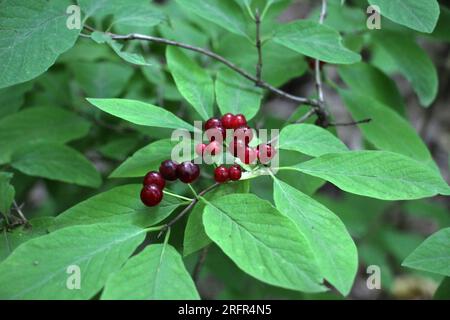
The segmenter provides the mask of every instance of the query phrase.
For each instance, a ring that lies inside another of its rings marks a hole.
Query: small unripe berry
[[[187,183],[191,183],[196,180],[199,176],[200,172],[200,169],[198,165],[193,163],[190,161],[185,161],[177,166],[176,172],[178,177],[182,182]]]
[[[229,177],[228,173],[228,169],[225,166],[221,165],[214,170],[214,177],[216,182],[221,183],[228,181]]]
[[[144,186],[154,184],[158,186],[161,190],[164,189],[165,185],[165,180],[162,175],[159,172],[153,171],[149,172],[148,172],[144,178],[143,182]]]
[[[159,168],[159,171],[164,178],[165,179],[171,181],[173,181],[177,179],[177,175],[176,171],[177,169],[178,163],[175,162],[171,160],[166,160],[162,162]]]
[[[141,201],[147,206],[152,207],[150,206],[155,206],[160,203],[163,197],[163,193],[161,189],[156,185],[155,184],[151,184],[149,185],[145,185],[142,189],[140,195]]]
[[[242,174],[242,170],[240,166],[236,164],[231,166],[230,166],[228,170],[228,175],[230,180],[235,181],[239,180],[241,178]]]

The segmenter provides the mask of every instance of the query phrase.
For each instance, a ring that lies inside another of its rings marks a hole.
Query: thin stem
[[[198,284],[199,277],[203,266],[205,262],[206,258],[209,248],[209,246],[206,246],[201,252],[199,256],[198,260],[195,266],[193,273],[193,279],[195,284]]]
[[[316,112],[320,118],[324,118],[322,124],[325,128],[327,125],[327,114],[325,110],[325,101],[323,89],[321,70],[321,63],[317,58],[315,61],[315,79],[316,89],[318,96],[318,104]],[[319,23],[322,25],[327,14],[327,0],[322,0],[322,6],[321,13],[319,19]]]
[[[336,126],[334,127],[343,126],[351,126],[355,125],[368,123],[372,121],[372,119],[371,118],[367,118],[365,119],[364,119],[356,121],[345,123],[330,123],[329,126]]]
[[[163,190],[163,193],[173,197],[188,201],[192,201],[193,200],[192,198],[184,197],[184,196],[173,193],[166,190]]]
[[[191,184],[188,184],[188,186],[196,198],[198,197],[198,193],[196,191],[192,186]]]
[[[13,203],[13,207],[14,205],[15,210],[18,214],[23,223],[24,224],[28,226],[30,226],[30,225],[27,219],[23,213],[21,209],[21,206],[18,206],[17,202],[14,199]]]
[[[261,21],[259,11],[257,8],[255,14],[256,34],[256,45],[258,56],[258,60],[256,66],[256,75],[257,81],[256,85],[260,84],[262,80],[262,68],[263,64],[262,59],[262,54],[261,35],[261,31],[260,29],[261,25]]]
[[[174,46],[200,53],[222,63],[242,76],[255,83],[256,86],[266,89],[286,99],[311,106],[320,106],[317,100],[296,96],[283,91],[263,81],[258,81],[258,77],[254,76],[227,59],[209,50],[183,43],[163,38],[133,33],[125,35],[121,35],[107,32],[107,34],[114,40],[121,40],[125,41],[136,40],[140,40],[161,43],[167,45]],[[93,28],[89,27],[89,30],[93,31]]]
[[[309,119],[313,114],[314,116],[315,111],[316,110],[312,109],[310,110],[304,115],[299,119],[294,123],[298,124],[302,123]]]

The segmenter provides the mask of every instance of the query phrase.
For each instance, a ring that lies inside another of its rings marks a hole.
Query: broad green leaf
[[[212,80],[207,71],[199,66],[194,60],[189,57],[179,48],[169,46],[166,50],[166,54],[167,64],[178,89],[182,95],[194,108],[201,117],[206,120],[213,116],[214,92],[214,85]]]
[[[162,162],[170,158],[173,149],[179,142],[174,142],[169,139],[164,139],[153,142],[137,151],[110,174],[111,178],[140,177],[142,177],[151,170],[157,170]],[[185,157],[186,160],[190,160],[190,154]],[[180,143],[190,143],[190,139],[189,142],[185,141]]]
[[[131,184],[117,187],[92,197],[75,205],[57,216],[54,223],[55,228],[63,228],[68,226],[86,224],[105,223],[132,224],[143,227],[153,226],[168,217],[181,203],[176,198],[164,195],[162,202],[157,206],[149,208],[142,204],[139,196],[142,185],[138,184]]]
[[[81,137],[87,134],[89,130],[89,123],[72,113],[59,108],[41,107],[33,107],[21,111],[1,119],[0,120],[0,164],[8,162],[13,152],[21,148],[42,142],[49,143],[64,143]]]
[[[1,89],[0,90],[0,118],[1,118],[10,114],[17,112],[24,103],[25,99],[25,94],[33,88],[33,82],[26,82],[13,86]]]
[[[449,300],[450,298],[450,278],[448,277],[446,277],[440,284],[433,297],[434,300]]]
[[[247,37],[247,23],[251,21],[244,14],[239,6],[234,1],[212,0],[207,1],[201,0],[175,0],[179,5],[191,12],[215,24],[216,24],[233,33]]]
[[[215,88],[217,103],[222,114],[230,113],[235,114],[243,113],[245,116],[249,120],[255,116],[259,110],[263,94],[262,90],[256,87],[254,83],[243,77],[230,69],[222,69],[218,72],[215,84]]]
[[[413,268],[443,275],[450,277],[450,228],[446,228],[440,230],[429,237],[421,244],[403,261],[402,266]]]
[[[342,5],[341,1],[337,2],[329,1],[327,11],[327,15],[324,24],[338,31],[348,33],[354,33],[360,31],[367,31],[367,23],[366,25],[367,17],[362,9],[353,7],[349,5]],[[319,19],[319,15],[321,10],[321,6],[318,6],[314,15],[313,16],[317,22]]]
[[[439,17],[440,11],[439,5],[437,0],[369,0],[369,4],[379,6],[381,15],[395,22],[421,32],[430,33],[434,30]]]
[[[362,62],[352,65],[343,65],[338,68],[339,75],[346,84],[350,88],[352,92],[364,92],[365,96],[374,98],[385,105],[390,107],[403,116],[405,113],[405,104],[395,82],[380,70],[377,68],[367,63]]]
[[[15,190],[13,186],[9,183],[12,178],[14,174],[7,172],[0,172],[0,213],[4,214],[5,215],[9,214],[10,209],[14,199],[15,194]]]
[[[32,226],[21,226],[14,229],[10,231],[5,230],[7,229],[0,230],[0,262],[7,258],[19,245],[26,242],[31,239],[44,235],[48,233],[48,228],[52,225],[54,217],[41,217],[29,220],[29,224]]]
[[[44,72],[53,64],[59,55],[73,46],[80,32],[80,28],[69,29],[67,25],[70,19],[65,10],[73,3],[69,0],[54,0],[50,1],[42,0],[29,1],[25,0],[5,0],[0,2],[0,57],[0,88],[6,87],[32,79]]]
[[[322,278],[314,255],[307,241],[291,220],[277,211],[270,203],[250,194],[236,194],[226,196],[208,203],[203,214],[203,221],[207,235],[232,259],[240,269],[261,281],[277,286],[300,291],[313,292],[324,291],[324,287],[320,285]]]
[[[441,203],[436,201],[422,200],[418,200],[414,201],[410,201],[403,203],[403,210],[409,215],[414,215],[418,219],[425,221],[432,221],[437,224],[441,228],[450,227],[450,215],[448,214],[448,210],[445,205],[445,203]]]
[[[172,113],[160,107],[135,100],[123,99],[98,99],[88,98],[87,100],[92,104],[103,111],[120,118],[135,124],[154,127],[178,129],[185,129],[190,131],[194,131],[194,127],[179,118]]]
[[[64,145],[50,144],[39,144],[29,148],[22,149],[13,154],[12,159],[11,166],[16,169],[28,175],[46,178],[89,187],[98,187],[101,183],[101,176],[88,159],[76,150]]]
[[[383,55],[388,57],[392,62],[396,71],[400,72],[411,84],[418,96],[422,105],[427,107],[435,100],[438,90],[438,77],[436,67],[426,53],[414,40],[403,34],[384,31],[373,35],[375,46]],[[384,62],[380,62],[376,65],[384,70],[380,64],[384,64]]]
[[[450,9],[442,5],[440,8],[441,13],[437,24],[432,34],[430,34],[431,37],[448,42],[450,42],[450,33],[447,31],[450,30]]]
[[[98,150],[103,156],[113,159],[122,161],[129,155],[131,151],[135,149],[139,142],[139,138],[135,136],[124,137],[120,138],[113,135],[113,138],[107,143],[101,146]]]
[[[294,124],[285,127],[281,130],[279,138],[279,149],[283,149],[295,151],[314,157],[320,156],[324,154],[349,151],[345,144],[328,131],[315,125],[307,124]]]
[[[212,242],[207,235],[204,228],[202,219],[205,206],[204,202],[198,202],[189,215],[184,232],[183,249],[183,255],[187,256],[203,248]],[[205,195],[204,197],[209,201],[216,199],[228,194],[245,193],[249,192],[249,181],[239,181],[241,182],[225,184]]]
[[[387,106],[365,94],[360,94],[347,91],[341,90],[339,92],[352,116],[356,120],[368,118],[372,119],[371,123],[361,124],[359,127],[365,138],[377,148],[383,150],[399,153],[430,165],[430,167],[436,167],[428,149],[413,127],[404,118]]]
[[[145,248],[142,252],[128,260],[122,269],[110,277],[107,282],[101,298],[104,300],[197,300],[200,298],[194,283],[190,275],[186,269],[179,253],[172,246],[163,244],[151,244]]]
[[[102,62],[95,61],[97,62],[74,62],[70,64],[72,70],[78,83],[86,94],[88,96],[96,98],[106,98],[118,96],[124,89],[133,74],[133,69],[127,64],[106,61]]]
[[[344,191],[356,194],[384,200],[405,200],[416,199],[434,196],[438,194],[450,195],[450,188],[438,173],[426,165],[399,154],[382,151],[353,151],[344,153],[327,154],[286,169],[297,170],[329,181]]]
[[[306,20],[300,20],[283,25],[277,30],[273,39],[277,43],[302,54],[328,63],[341,64],[351,64],[361,61],[360,55],[344,47],[342,43],[342,39],[338,32],[327,26],[322,25],[317,22]]]
[[[307,240],[315,256],[321,274],[340,292],[345,296],[350,292],[356,273],[358,265],[358,259],[356,247],[352,239],[341,220],[331,211],[311,198],[294,188],[278,179],[274,179],[274,199],[277,209],[291,219]]]
[[[93,225],[68,227],[31,240],[18,247],[9,257],[0,264],[0,299],[44,299],[48,300],[61,299],[90,299],[102,288],[110,274],[118,270],[142,241],[145,237],[145,230],[134,226],[111,224],[97,224]],[[80,280],[80,289],[70,289],[77,274],[75,270],[79,270]]]
[[[380,227],[376,235],[376,241],[382,245],[385,252],[390,255],[395,259],[400,262],[404,260],[411,253],[424,241],[424,237],[416,233],[402,231],[392,228],[388,226],[383,226],[385,227]]]

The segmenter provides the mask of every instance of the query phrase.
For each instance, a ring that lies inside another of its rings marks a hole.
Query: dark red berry
[[[187,183],[191,183],[197,179],[200,173],[200,169],[198,165],[193,163],[189,161],[187,161],[178,165],[176,172],[178,177],[182,182]]]
[[[229,177],[228,170],[225,166],[221,165],[214,170],[214,177],[216,182],[221,183],[228,181]]]
[[[206,121],[204,128],[205,130],[209,130],[209,129],[222,126],[222,124],[220,120],[216,118],[210,118],[210,119]]]
[[[248,146],[244,148],[246,149],[245,150],[243,154],[242,151],[240,155],[238,152],[238,156],[241,161],[246,164],[249,164],[254,163],[257,157],[257,155],[256,150]]]
[[[210,141],[220,140],[220,138],[222,142],[225,141],[226,135],[226,130],[221,126],[217,127],[215,127],[207,130],[206,133],[207,136]]]
[[[242,140],[236,139],[232,141],[229,146],[229,151],[232,155],[236,157],[240,152],[244,152],[246,145],[244,141]]]
[[[268,163],[274,156],[276,152],[275,148],[274,148],[269,144],[259,144],[257,148],[257,155],[260,162],[264,164]]]
[[[247,143],[248,145],[253,138],[253,131],[249,126],[245,125],[238,128],[234,133],[234,139],[245,141],[246,145]]]
[[[173,181],[177,179],[177,172],[176,172],[178,165],[179,164],[171,160],[166,160],[161,163],[161,164],[159,168],[159,171],[164,178],[165,179],[171,181]]]
[[[236,181],[240,179],[242,175],[242,170],[240,166],[238,165],[233,165],[229,167],[228,171],[228,175],[230,180]]]
[[[207,155],[211,155],[214,156],[220,154],[222,150],[222,145],[217,141],[212,141],[211,143],[207,145],[204,151]]]
[[[312,58],[309,58],[308,56],[307,61],[308,65],[310,70],[313,71],[315,70],[315,62],[316,60]],[[321,71],[322,69],[325,64],[325,62],[323,61],[319,61],[319,66]]]
[[[222,125],[225,129],[233,129],[233,121],[235,116],[233,114],[229,113],[223,115],[221,119]]]
[[[207,146],[206,144],[202,143],[199,144],[198,143],[195,149],[196,154],[200,156],[202,156],[204,153]]]
[[[235,129],[242,127],[247,125],[247,121],[244,115],[242,114],[238,114],[234,116],[232,123],[232,128]]]
[[[163,197],[163,193],[161,189],[155,184],[151,184],[149,185],[145,185],[142,189],[140,195],[141,200],[145,205],[150,207],[156,205],[160,203]]]
[[[158,186],[161,190],[164,189],[165,185],[165,180],[162,175],[159,172],[153,171],[149,172],[148,172],[144,178],[143,184],[145,185],[149,185],[154,184]]]

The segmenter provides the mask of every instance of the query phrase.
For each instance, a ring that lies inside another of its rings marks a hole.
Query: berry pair
[[[196,180],[200,173],[200,169],[198,165],[188,161],[179,164],[171,160],[165,160],[160,164],[159,172],[153,171],[148,172],[144,178],[143,183],[143,187],[140,194],[141,201],[147,206],[154,206],[160,203],[163,197],[163,190],[166,184],[166,180],[173,181],[177,179],[185,183],[190,183]]]
[[[216,182],[221,183],[227,182],[229,180],[236,181],[240,179],[242,175],[242,170],[240,166],[238,165],[233,165],[228,168],[227,168],[223,165],[218,166],[214,171],[214,177]]]

